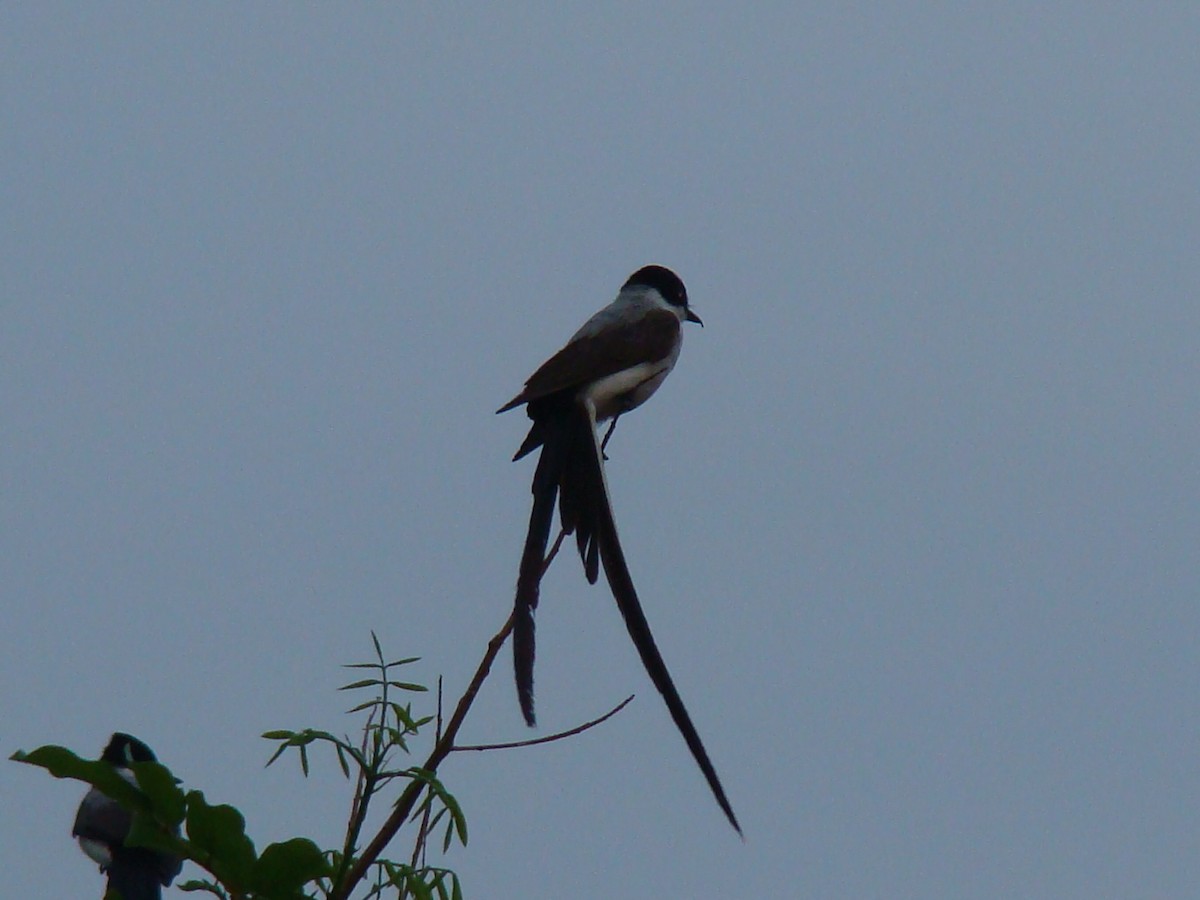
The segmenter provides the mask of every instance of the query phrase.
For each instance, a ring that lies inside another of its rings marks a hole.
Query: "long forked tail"
[[[731,824],[740,835],[742,831],[715,770],[656,645],[633,584],[617,533],[604,473],[602,456],[592,416],[587,408],[577,404],[570,418],[572,459],[569,470],[571,476],[570,493],[579,492],[581,509],[591,512],[590,520],[578,522],[579,531],[593,535],[607,579],[630,636],[653,683],[662,696],[673,720],[705,778],[715,799]]]
[[[532,487],[533,501],[528,531],[521,559],[515,596],[513,638],[514,670],[519,702],[527,726],[535,725],[533,673],[535,658],[535,630],[534,613],[538,604],[541,579],[566,448],[562,429],[547,421],[536,421],[529,436],[536,434],[542,450],[534,475]],[[530,450],[518,453],[518,458]]]

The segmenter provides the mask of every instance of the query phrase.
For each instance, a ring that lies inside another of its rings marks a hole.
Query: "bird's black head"
[[[687,291],[681,279],[671,270],[659,265],[649,265],[640,269],[629,277],[622,290],[637,287],[649,288],[658,292],[667,303],[685,311],[685,319],[704,325],[698,316],[689,310]]]
[[[638,287],[647,287],[658,291],[665,300],[672,305],[687,308],[687,294],[685,286],[679,277],[672,271],[664,267],[656,265],[647,265],[631,275],[625,284],[623,288]]]
[[[127,766],[131,763],[156,761],[155,753],[143,742],[129,734],[117,732],[113,734],[108,744],[101,755],[101,759],[116,766]]]

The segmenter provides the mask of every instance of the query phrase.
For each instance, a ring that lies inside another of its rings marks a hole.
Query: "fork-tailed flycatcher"
[[[637,271],[626,281],[614,301],[591,317],[562,348],[531,375],[520,393],[496,412],[503,412],[524,404],[533,423],[513,461],[542,448],[532,484],[533,505],[516,587],[513,638],[515,674],[519,701],[527,724],[534,725],[533,672],[535,653],[534,617],[556,498],[564,533],[574,533],[588,582],[595,584],[601,563],[636,649],[722,810],[740,835],[741,830],[716,773],[659,652],[637,596],[617,534],[604,473],[604,448],[618,417],[642,404],[657,390],[676,363],[681,349],[683,321],[703,323],[689,308],[686,288],[673,271],[652,264]],[[597,424],[612,419],[603,443],[597,439]]]
[[[124,900],[161,900],[161,886],[168,886],[181,870],[182,862],[179,857],[140,847],[126,847],[124,843],[132,825],[132,813],[96,788],[91,788],[79,806],[72,833],[78,839],[81,849],[107,873],[109,890],[118,892]],[[114,733],[99,759],[112,765],[123,778],[136,786],[136,777],[130,767],[131,763],[156,761],[155,755],[145,743],[128,734]]]

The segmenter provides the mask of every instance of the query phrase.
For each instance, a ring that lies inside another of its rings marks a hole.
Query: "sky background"
[[[5,754],[57,742],[94,757],[117,728],[142,736],[189,785],[241,808],[259,845],[299,834],[337,842],[349,791],[329,757],[305,781],[293,763],[265,769],[268,728],[356,729],[339,664],[369,659],[373,628],[391,656],[422,655],[407,675],[459,692],[509,611],[528,510],[532,461],[509,462],[527,422],[492,411],[643,263],[677,270],[707,328],[690,327],[676,373],[614,436],[608,473],[629,562],[659,644],[746,830],[743,844],[724,821],[635,655],[605,585],[587,586],[576,558],[564,555],[546,579],[539,616],[538,731],[521,724],[506,650],[461,734],[468,743],[517,740],[582,723],[636,692],[630,708],[585,736],[532,750],[452,756],[441,772],[469,815],[470,845],[449,855],[470,897],[1152,898],[1197,896],[1200,840],[1200,503],[1200,9],[1188,4],[686,4],[526,5],[35,4],[0,9],[0,593],[0,731]],[[68,836],[81,788],[8,762],[0,766],[0,868],[10,897],[100,897],[103,881]]]

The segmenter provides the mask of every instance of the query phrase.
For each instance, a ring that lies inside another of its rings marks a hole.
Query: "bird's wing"
[[[642,363],[661,359],[669,355],[678,338],[680,323],[676,315],[668,309],[652,308],[636,318],[615,324],[596,332],[575,338],[544,363],[530,376],[521,392],[496,412],[503,412],[525,403],[584,385]]]
[[[118,803],[97,789],[93,788],[88,791],[79,807],[72,832],[73,836],[111,846],[120,845],[128,834],[132,821],[132,814]]]

